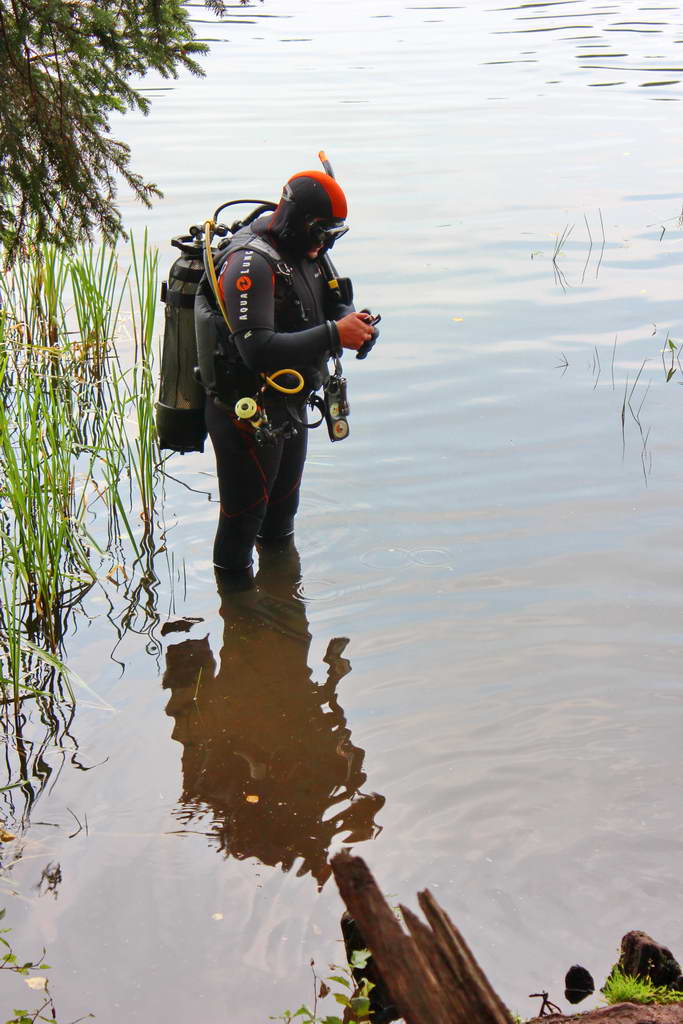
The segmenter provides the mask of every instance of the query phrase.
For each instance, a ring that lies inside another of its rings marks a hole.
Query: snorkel
[[[329,249],[334,243],[334,239],[328,247],[323,249],[319,257],[328,286],[336,299],[347,305],[351,305],[353,298],[353,288],[349,278],[339,278],[329,255]],[[372,341],[363,344],[356,354],[356,359],[364,359],[370,351],[379,332],[375,330]],[[331,164],[324,151],[320,151],[318,155],[326,174],[334,179],[335,175]],[[379,314],[373,316],[368,310],[361,311],[367,314],[367,321],[374,329],[381,319]],[[341,234],[345,234],[348,229],[345,225]]]
[[[318,258],[321,264],[328,287],[336,299],[347,304],[351,304],[353,297],[350,279],[339,279],[335,268],[329,255],[329,247],[325,247]],[[325,172],[331,178],[336,180],[332,166],[324,150],[320,150],[318,156]]]

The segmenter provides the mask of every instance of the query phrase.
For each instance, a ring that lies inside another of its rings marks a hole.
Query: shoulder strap
[[[273,271],[291,285],[293,278],[292,269],[273,246],[260,236],[251,231],[245,237],[240,238],[242,232],[238,232],[232,241],[226,248],[226,257],[236,252],[247,250],[256,252],[264,257],[272,267]]]

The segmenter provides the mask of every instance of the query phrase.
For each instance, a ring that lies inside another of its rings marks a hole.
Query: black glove
[[[365,359],[378,340],[380,333],[376,325],[382,319],[380,314],[373,316],[370,310],[364,309],[360,312],[366,315],[366,319],[372,326],[373,333],[371,339],[364,342],[356,354],[356,359]]]

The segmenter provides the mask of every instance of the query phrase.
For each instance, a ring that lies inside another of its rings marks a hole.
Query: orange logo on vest
[[[252,282],[251,278],[247,275],[242,275],[237,279],[236,284],[236,288],[241,292],[245,292],[249,290],[252,286]]]

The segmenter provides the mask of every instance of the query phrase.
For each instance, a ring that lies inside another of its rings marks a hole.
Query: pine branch
[[[13,261],[25,241],[29,221],[36,242],[51,241],[71,248],[99,231],[111,242],[124,232],[116,199],[116,175],[120,176],[146,207],[161,191],[131,169],[129,146],[111,137],[110,115],[132,109],[148,112],[149,100],[131,84],[131,79],[155,71],[165,78],[176,78],[182,69],[199,76],[204,73],[196,60],[208,47],[197,42],[181,0],[0,0],[0,159],[0,242],[7,262]]]

